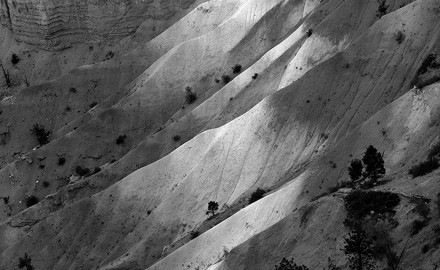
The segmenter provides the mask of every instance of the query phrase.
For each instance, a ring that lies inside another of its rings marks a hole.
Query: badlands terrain
[[[349,231],[346,199],[353,191],[345,185],[351,181],[348,169],[353,159],[361,159],[369,145],[373,145],[383,156],[386,173],[370,190],[386,192],[400,198],[392,213],[395,223],[386,233],[392,243],[386,247],[400,258],[398,266],[391,266],[388,256],[375,256],[376,269],[440,269],[440,170],[433,169],[416,176],[407,172],[425,160],[438,163],[440,136],[440,0],[136,0],[102,1],[46,0],[0,0],[0,96],[0,269],[117,269],[272,270],[285,258],[312,269],[352,269],[344,248]],[[212,215],[207,212],[209,201],[219,204]],[[256,202],[249,200],[257,190],[265,190]]]

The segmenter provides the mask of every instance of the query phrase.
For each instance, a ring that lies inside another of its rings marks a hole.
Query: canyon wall
[[[151,24],[148,29],[153,37],[168,27],[176,16],[192,6],[196,2],[204,2],[195,0],[118,0],[112,1],[100,0],[0,0],[0,23],[12,30],[17,41],[34,45],[47,50],[68,48],[73,44],[86,41],[91,42],[97,42],[101,40],[118,39],[136,31],[141,23],[147,22]]]

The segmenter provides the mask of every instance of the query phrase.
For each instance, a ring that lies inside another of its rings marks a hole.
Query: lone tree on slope
[[[377,151],[377,149],[371,145],[367,149],[362,159],[362,161],[358,159],[352,160],[348,169],[350,177],[353,183],[353,187],[369,188],[375,185],[378,179],[382,178],[386,171],[384,165],[383,155]]]
[[[370,270],[375,269],[375,264],[373,260],[373,244],[362,229],[358,227],[353,228],[348,237],[344,238],[345,241],[345,245],[343,249],[344,253],[347,255],[350,265],[350,269],[355,270]]]
[[[208,216],[210,213],[211,217],[214,216],[216,211],[217,211],[219,207],[218,203],[214,201],[210,201],[208,204],[208,211],[206,213]]]

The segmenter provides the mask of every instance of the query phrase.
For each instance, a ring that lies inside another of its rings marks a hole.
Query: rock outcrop
[[[103,39],[121,38],[132,33],[144,22],[149,22],[151,35],[155,36],[173,23],[171,19],[181,12],[191,7],[195,3],[204,1],[190,0],[175,1],[171,0],[160,1],[148,0],[124,0],[112,1],[94,0],[84,1],[66,0],[60,1],[50,0],[46,1],[28,0],[0,0],[0,23],[12,30],[17,40],[39,46],[44,49],[62,49],[85,40],[96,41]]]

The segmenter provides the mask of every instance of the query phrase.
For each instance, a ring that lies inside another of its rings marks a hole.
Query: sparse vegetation
[[[194,103],[197,99],[197,94],[192,91],[191,86],[190,88],[189,86],[185,88],[186,92],[186,94],[185,98],[187,103],[190,104]]]
[[[224,84],[226,84],[230,82],[232,80],[230,76],[228,75],[222,75],[222,80]]]
[[[428,225],[428,221],[426,220],[422,220],[418,219],[413,221],[411,229],[411,236],[413,236],[417,234],[424,228]]]
[[[29,195],[27,196],[26,196],[24,200],[26,207],[30,207],[38,203],[39,202],[39,198],[33,195]]]
[[[436,158],[432,158],[422,162],[410,168],[409,173],[414,178],[416,177],[425,175],[435,170],[440,167],[440,163],[439,162]]]
[[[26,252],[24,255],[24,257],[19,257],[18,268],[23,269],[21,268],[26,268],[26,270],[34,270],[35,268],[31,265],[32,260]]]
[[[71,111],[71,107],[70,106],[66,106],[65,109],[66,112],[70,112]]]
[[[400,30],[398,30],[395,34],[395,39],[400,45],[405,39],[405,34]]]
[[[95,101],[93,102],[88,106],[91,108],[95,107],[98,103]]]
[[[88,176],[91,172],[89,168],[84,168],[81,166],[76,166],[75,170],[76,174],[82,177],[84,176]]]
[[[124,134],[121,135],[120,134],[116,140],[116,144],[119,145],[124,144],[125,140],[125,139],[128,137]]]
[[[20,60],[20,59],[14,52],[11,56],[11,63],[14,65],[18,64]]]
[[[50,185],[50,183],[46,181],[44,181],[43,180],[42,185],[44,188],[48,188]]]
[[[390,5],[386,5],[386,0],[377,0],[379,5],[378,7],[376,16],[380,19],[383,16],[387,14],[387,10],[389,6]]]
[[[38,142],[41,146],[46,144],[49,143],[49,137],[51,133],[51,131],[46,130],[44,126],[37,123],[36,123],[31,130],[31,133],[36,137]]]
[[[259,74],[257,73],[255,73],[252,77],[253,80],[257,79]]]
[[[64,157],[59,157],[58,160],[58,164],[57,162],[58,166],[61,166],[65,164],[66,160]]]
[[[190,238],[191,240],[197,238],[200,234],[200,232],[196,230],[197,231],[191,231],[190,234]]]
[[[263,197],[266,192],[266,191],[260,188],[256,188],[258,189],[254,191],[251,195],[249,199],[249,204],[253,204],[252,203],[257,201],[262,198],[263,198]]]
[[[240,73],[242,68],[242,66],[238,64],[236,64],[232,69],[234,74]]]
[[[430,78],[423,78],[422,80],[423,75],[429,71],[431,69],[436,69],[440,68],[440,63],[437,62],[436,58],[437,58],[436,54],[429,54],[422,63],[415,76],[411,84],[413,85],[417,88],[421,88],[425,86],[435,82],[435,81],[440,80],[440,76],[436,75]]]
[[[216,213],[219,207],[219,204],[218,203],[214,201],[210,201],[208,204],[208,211],[206,213],[207,215],[211,215],[212,218]]]
[[[74,93],[78,92],[77,91],[77,89],[73,87],[72,86],[69,90],[69,92]]]
[[[105,59],[107,60],[112,59],[114,56],[114,52],[110,51],[106,54]]]
[[[309,268],[304,265],[298,265],[295,263],[293,258],[289,260],[288,260],[285,258],[283,258],[280,263],[279,265],[275,265],[275,270],[309,270]]]
[[[312,29],[308,29],[306,32],[307,37],[309,37],[313,34],[313,30]]]
[[[175,135],[174,137],[173,135],[173,141],[177,142],[180,141],[181,137],[179,135]]]

